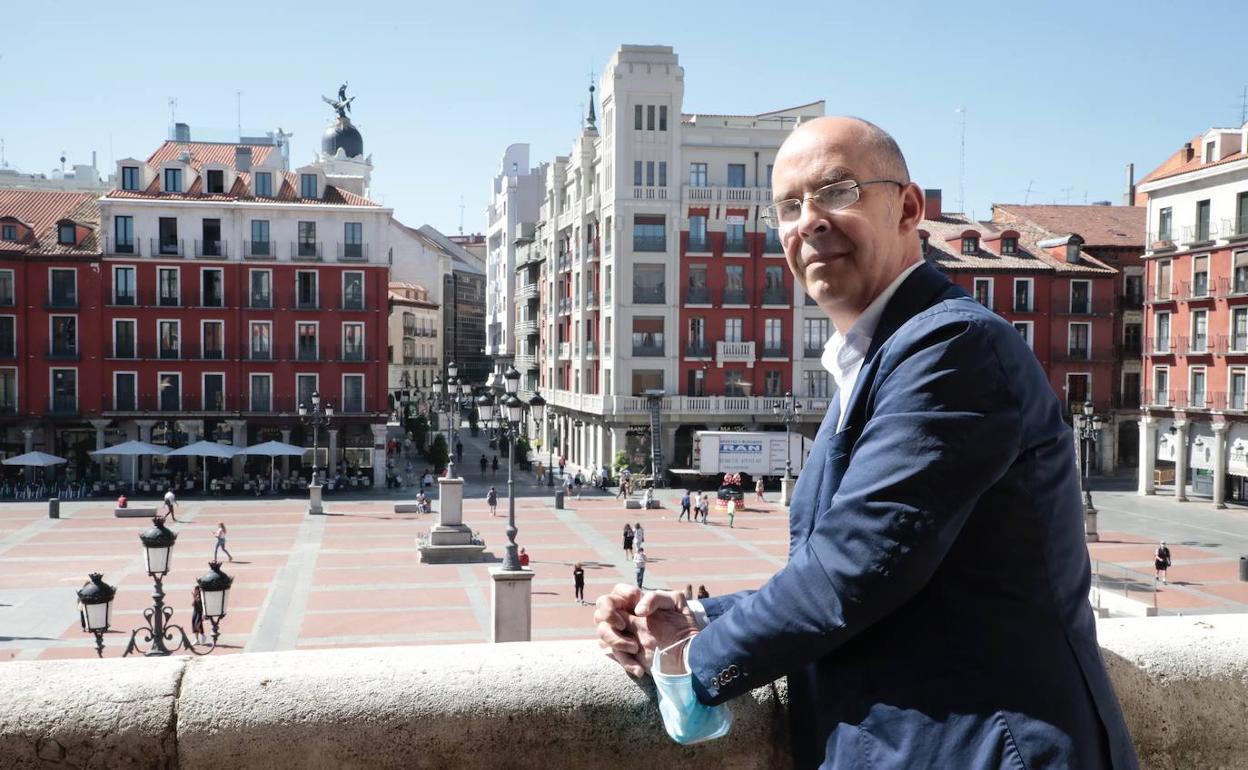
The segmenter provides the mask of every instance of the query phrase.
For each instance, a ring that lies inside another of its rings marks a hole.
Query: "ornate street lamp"
[[[298,408],[298,414],[303,424],[312,426],[314,437],[314,449],[312,463],[311,486],[318,486],[319,429],[323,426],[328,426],[334,415],[333,406],[327,401],[323,403],[319,391],[314,391],[311,397],[311,406],[301,403]]]
[[[1102,417],[1094,414],[1093,401],[1089,400],[1081,405],[1075,405],[1074,411],[1077,419],[1076,434],[1081,443],[1081,452],[1083,463],[1083,479],[1086,540],[1091,541],[1099,540],[1096,524],[1097,509],[1093,505],[1090,487],[1091,456],[1095,449],[1097,439],[1103,427]]]
[[[773,413],[784,423],[786,434],[786,479],[792,479],[791,466],[791,425],[800,419],[801,404],[790,392],[786,392],[784,401],[778,401],[773,404]]]
[[[226,613],[228,594],[233,582],[233,578],[220,570],[220,563],[212,560],[209,564],[209,571],[196,580],[200,588],[203,614],[210,622],[212,627],[212,649],[216,646],[219,634],[219,623]]]
[[[111,605],[115,595],[115,588],[103,582],[102,573],[91,573],[87,584],[77,592],[79,602],[82,606],[83,624],[85,630],[95,634],[96,640],[97,656],[102,658],[103,645],[103,634],[108,631],[111,623]]]
[[[546,401],[537,394],[527,403],[518,397],[515,392],[521,378],[521,374],[512,367],[501,378],[508,389],[498,403],[489,394],[484,394],[476,400],[482,420],[494,422],[499,432],[500,440],[508,442],[508,525],[505,531],[508,538],[502,570],[507,571],[521,571],[518,553],[518,547],[515,540],[518,530],[515,523],[514,469],[515,441],[519,435],[526,411],[532,409],[538,418],[544,416]]]

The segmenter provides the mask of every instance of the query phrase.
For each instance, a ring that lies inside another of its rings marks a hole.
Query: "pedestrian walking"
[[[166,508],[166,517],[175,522],[177,521],[174,514],[176,503],[176,497],[172,487],[168,487],[164,497],[164,504]]]
[[[687,601],[694,598],[694,594],[692,584],[687,584],[686,588],[685,588],[683,593]]]
[[[764,491],[764,483],[761,476],[756,480],[755,485],[756,499],[759,501],[765,502]]]
[[[499,464],[498,456],[494,455],[491,463],[492,477],[496,477],[498,472]]]
[[[560,478],[564,477],[565,473],[566,457],[561,456],[559,460],[559,466]]]
[[[1163,584],[1167,584],[1167,571],[1171,565],[1171,554],[1165,541],[1161,541],[1155,552],[1154,566],[1155,568],[1155,580],[1160,579]]]
[[[634,527],[634,540],[637,547],[639,549],[644,545],[645,539],[645,533],[641,522],[637,522]]]
[[[623,550],[627,558],[633,558],[634,534],[631,524],[625,523],[623,530]]]
[[[680,501],[681,511],[678,520],[685,519],[692,523],[690,490],[686,490]]]
[[[462,442],[457,439],[455,446],[456,458],[457,456],[456,462],[461,463],[462,465],[463,455],[463,447]]]
[[[224,551],[229,561],[233,561],[232,556],[225,545],[227,532],[226,526],[223,522],[219,522],[215,532],[216,544],[214,548],[214,553],[213,562],[218,561],[218,555],[219,551]]]
[[[433,485],[433,475],[428,467],[422,477],[422,484],[423,488],[427,489],[431,489]]]
[[[635,568],[636,582],[638,588],[642,588],[645,574],[647,561],[644,548],[639,545],[633,560]]]
[[[521,547],[519,551],[519,560],[521,568],[524,568],[528,566],[530,562],[530,558],[525,549],[526,548]]]
[[[616,496],[616,499],[627,498],[629,491],[629,483],[627,478],[620,478],[619,489]]]
[[[699,585],[697,591],[696,598],[700,600],[703,599],[710,598],[710,595],[704,585]]]
[[[581,563],[577,562],[574,566],[573,572],[574,590],[575,597],[578,604],[584,604],[584,570]]]
[[[201,591],[200,587],[197,585],[193,587],[192,596],[192,616],[191,623],[192,631],[196,639],[196,644],[202,645],[207,644],[204,630],[203,619],[203,605]]]
[[[483,454],[479,461],[479,465],[482,476],[484,476],[488,468],[488,462]]]
[[[496,516],[497,498],[497,493],[495,487],[490,487],[486,496],[486,501],[492,517]]]
[[[731,498],[728,503],[727,507],[728,519],[730,528],[733,528],[737,509],[737,502],[735,498]]]
[[[577,500],[580,500],[584,482],[584,479],[582,474],[579,470],[573,478],[573,485],[575,492],[575,496]]]
[[[562,485],[564,489],[565,497],[571,497],[573,492],[573,480],[570,475],[564,475]]]

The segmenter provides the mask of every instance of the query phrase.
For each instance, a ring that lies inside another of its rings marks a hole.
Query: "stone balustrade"
[[[650,681],[634,682],[587,641],[280,652],[185,658],[0,663],[0,768],[327,768],[674,767],[775,768],[788,766],[783,682],[732,702],[735,724],[727,738],[693,747],[677,746],[663,734]],[[1103,651],[1144,768],[1248,767],[1248,615],[1101,620],[1099,629]]]

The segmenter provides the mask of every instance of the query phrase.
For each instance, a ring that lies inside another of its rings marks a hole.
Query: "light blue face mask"
[[[728,732],[732,723],[732,714],[726,705],[707,706],[699,702],[694,691],[691,674],[662,674],[662,656],[680,643],[665,648],[656,651],[652,673],[659,696],[659,707],[666,732],[677,743],[687,745],[720,738]]]

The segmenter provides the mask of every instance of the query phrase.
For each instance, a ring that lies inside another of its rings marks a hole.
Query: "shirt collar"
[[[843,373],[860,363],[869,348],[885,308],[904,280],[924,262],[919,261],[904,270],[872,301],[846,333],[842,335],[839,330],[835,330],[832,336],[825,344],[821,364],[840,383]]]

